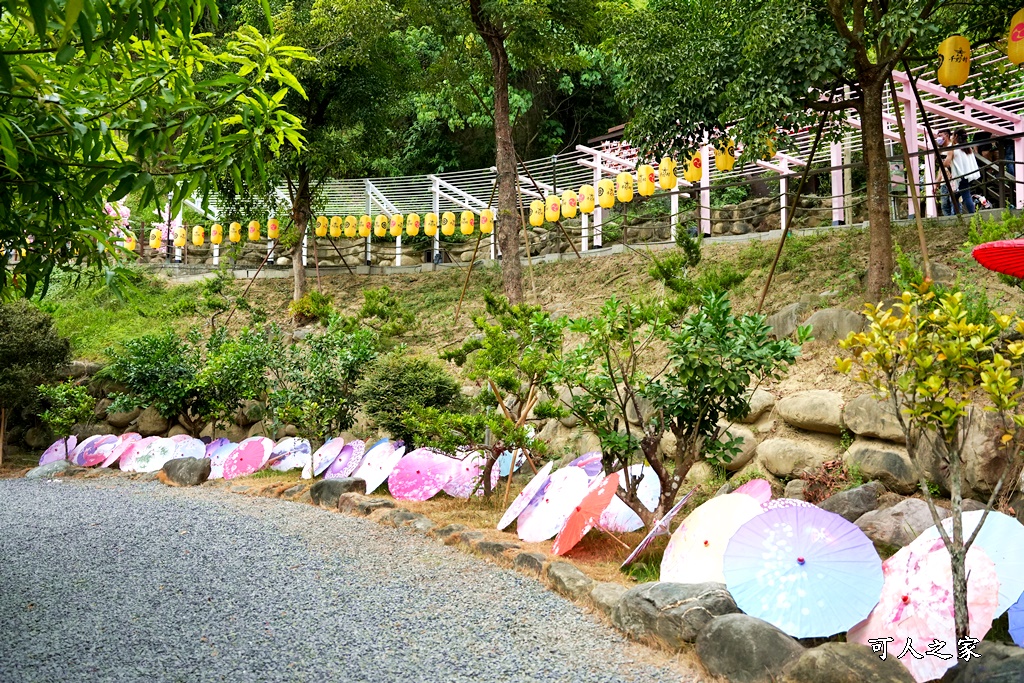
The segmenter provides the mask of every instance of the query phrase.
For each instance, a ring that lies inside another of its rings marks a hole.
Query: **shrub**
[[[289,306],[289,312],[296,324],[303,325],[315,322],[327,323],[335,313],[331,297],[316,291],[310,291],[298,300],[292,302]]]
[[[358,385],[357,396],[366,413],[376,425],[390,433],[393,437],[406,441],[410,448],[414,445],[415,434],[406,426],[405,420],[415,407],[457,411],[464,406],[459,384],[440,362],[408,355],[402,349],[375,359]]]
[[[77,424],[86,422],[92,419],[95,403],[95,399],[89,395],[86,387],[75,384],[73,380],[53,385],[42,385],[38,387],[39,395],[48,406],[45,411],[40,414],[40,418],[50,431],[57,437],[65,437],[69,436],[73,427]]]

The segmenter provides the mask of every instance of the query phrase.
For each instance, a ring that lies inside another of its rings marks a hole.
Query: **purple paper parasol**
[[[1024,594],[1022,594],[1015,604],[1010,607],[1008,611],[1009,625],[1009,633],[1014,642],[1019,646],[1024,648]]]
[[[366,490],[367,494],[374,492],[389,476],[406,451],[401,441],[395,442],[383,441],[366,453],[361,462],[351,476],[362,479],[366,482]]]
[[[44,451],[39,460],[39,465],[44,465],[54,461],[63,460],[69,457],[74,451],[77,445],[77,438],[74,434],[67,437],[59,439]]]
[[[795,638],[824,637],[845,631],[867,617],[879,600],[883,584],[882,563],[870,539],[856,526],[838,515],[821,509],[792,506],[767,511],[747,521],[733,535],[725,552],[723,568],[728,588],[742,612],[769,622]]]
[[[777,499],[772,499],[761,504],[762,509],[767,510],[795,507],[806,507],[813,508],[818,507],[813,504],[802,500],[786,498],[781,498]]]
[[[83,465],[85,455],[92,452],[100,444],[111,438],[116,438],[109,435],[101,434],[88,437],[78,443],[72,452],[69,457],[70,461],[75,464],[81,466]]]
[[[119,461],[122,456],[131,444],[138,441],[143,437],[137,433],[129,432],[121,435],[105,459],[100,465],[101,468],[107,468]]]
[[[524,511],[536,497],[544,491],[550,480],[550,472],[554,463],[548,461],[512,502],[497,525],[498,530],[504,529]]]
[[[224,464],[229,456],[239,445],[226,439],[213,450],[207,450],[207,456],[211,462],[211,468],[210,479],[223,479]]]
[[[649,545],[653,540],[659,536],[671,534],[670,525],[671,521],[682,509],[690,497],[697,489],[694,488],[675,504],[663,518],[655,522],[647,536],[643,539],[620,566],[621,569],[633,562]]]
[[[91,448],[82,453],[81,458],[81,465],[87,467],[92,467],[103,463],[119,442],[119,438],[115,436],[111,436],[101,441],[96,442]]]
[[[457,453],[458,465],[456,475],[448,482],[444,486],[442,490],[452,497],[467,499],[474,494],[478,496],[483,495],[482,477],[486,464],[486,458],[479,452],[470,452],[463,447]],[[495,487],[500,477],[498,468],[494,466],[491,471],[491,489]]]
[[[625,533],[643,528],[643,522],[637,513],[627,506],[619,496],[615,496],[602,514],[599,521],[599,526],[607,531]],[[636,464],[629,467],[630,476],[641,479],[636,485],[637,495],[641,503],[650,511],[655,510],[659,501],[661,492],[661,482],[651,467],[641,464]],[[626,487],[624,472],[619,470],[619,489],[624,495]]]
[[[770,483],[763,479],[753,479],[735,489],[732,493],[740,493],[750,496],[756,500],[759,504],[763,504],[771,500],[772,491]]]
[[[528,504],[518,517],[517,529],[519,538],[527,542],[540,542],[551,538],[560,532],[568,518],[590,490],[590,481],[583,468],[565,467],[552,474],[547,489]]]
[[[179,435],[186,438],[173,437],[176,441],[175,458],[184,458],[203,459],[206,455],[206,445],[200,440],[187,435]]]
[[[335,479],[349,477],[355,470],[363,458],[365,447],[365,443],[361,440],[355,440],[346,443],[334,460],[324,473],[324,479]]]
[[[573,466],[581,468],[586,472],[588,477],[592,480],[603,475],[603,471],[602,456],[600,450],[583,454],[570,462],[568,466]]]
[[[270,459],[272,463],[270,469],[282,472],[303,468],[311,461],[312,453],[310,442],[304,438],[294,437],[286,437],[276,444],[271,453]]]
[[[405,455],[395,466],[388,478],[388,488],[394,499],[403,500],[422,501],[427,500],[442,490],[443,486],[455,476],[461,463],[439,451],[427,448],[419,448]]]
[[[214,453],[227,444],[231,443],[229,439],[225,437],[220,437],[213,440],[205,446],[205,457],[211,458]]]
[[[344,438],[333,438],[322,445],[312,456],[312,472],[314,476],[318,476],[328,469],[339,455],[345,444]]]
[[[223,478],[228,480],[242,476],[246,476],[260,470],[266,463],[270,456],[273,446],[273,441],[265,437],[256,436],[243,440],[226,458],[223,468]]]

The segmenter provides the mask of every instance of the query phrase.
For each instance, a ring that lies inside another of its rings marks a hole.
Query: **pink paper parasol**
[[[341,452],[345,444],[345,440],[339,437],[330,440],[323,444],[312,456],[312,472],[314,476],[318,476],[328,469]]]
[[[87,467],[91,467],[102,464],[119,442],[119,438],[115,436],[111,437],[102,441],[98,442],[91,448],[83,452],[81,456],[81,465]]]
[[[388,488],[394,499],[403,500],[422,501],[427,500],[440,492],[445,484],[455,476],[461,463],[439,451],[427,448],[419,448],[405,455],[395,466],[388,478]]]
[[[176,442],[170,438],[159,438],[135,454],[135,471],[147,473],[159,471],[165,463],[176,458]]]
[[[75,450],[77,443],[77,438],[74,434],[57,440],[49,447],[45,450],[41,456],[38,465],[44,465],[55,461],[67,459]]]
[[[223,466],[223,478],[227,480],[252,474],[263,468],[270,456],[273,446],[273,441],[265,437],[256,436],[243,440],[227,457]]]
[[[753,498],[760,504],[764,504],[771,500],[772,492],[770,483],[763,479],[753,479],[735,489],[732,493],[738,493],[747,495]]]
[[[565,522],[589,491],[589,479],[581,467],[565,467],[552,474],[547,489],[527,506],[518,517],[517,531],[521,540],[528,542],[539,542],[553,538],[563,527]]]
[[[680,512],[697,488],[693,488],[669,510],[663,518],[655,522],[647,536],[641,541],[620,566],[620,570],[635,560],[649,545],[654,539],[660,536],[671,534],[670,525],[673,518]]]
[[[207,456],[211,461],[211,468],[210,479],[223,479],[224,466],[229,455],[236,449],[238,445],[226,439],[213,450],[207,450]]]
[[[367,494],[373,493],[389,476],[406,451],[401,441],[395,442],[379,442],[365,454],[362,461],[353,473],[353,477],[363,479],[366,483],[366,490]]]
[[[497,526],[499,530],[504,529],[524,511],[527,507],[547,486],[550,480],[550,472],[554,463],[549,461],[542,468],[517,496],[504,514]]]
[[[457,454],[458,467],[455,476],[445,484],[442,490],[452,497],[467,499],[474,494],[478,496],[483,495],[482,479],[486,464],[486,458],[479,452],[470,452],[464,449],[460,449]],[[496,466],[491,469],[491,485],[492,491],[501,477]]]
[[[552,552],[556,555],[563,555],[573,548],[591,528],[598,524],[599,519],[615,495],[620,483],[620,473],[612,473],[599,482],[591,489],[570,514],[558,534],[552,546]]]
[[[195,438],[188,434],[177,434],[168,438],[177,443],[185,443]]]
[[[284,472],[296,469],[301,469],[311,460],[312,454],[311,445],[307,439],[296,437],[286,437],[276,444],[270,456],[272,470]]]
[[[952,589],[953,584],[950,557],[941,539],[918,538],[883,563],[884,584],[879,602],[868,617],[847,632],[847,641],[878,647],[885,646],[894,657],[904,653],[899,659],[919,683],[941,678],[946,671],[957,663],[956,641]],[[997,608],[999,584],[994,563],[980,546],[973,544],[967,555],[969,633],[972,638],[982,639],[989,630]],[[935,651],[947,655],[948,659],[924,652],[935,641],[942,643]],[[922,657],[918,659],[906,650],[908,644]],[[880,639],[892,639],[884,644]]]
[[[122,471],[127,472],[133,472],[138,471],[137,466],[138,457],[145,452],[150,446],[158,441],[160,437],[154,436],[146,437],[130,443],[124,448],[119,459],[119,466]]]
[[[138,441],[142,438],[138,433],[129,432],[121,435],[116,443],[100,466],[102,468],[107,468],[119,461],[130,445]]]
[[[346,443],[334,460],[324,473],[324,479],[336,479],[348,477],[353,473],[360,463],[364,456],[365,444],[362,440],[355,440]]]
[[[90,453],[101,443],[105,443],[108,438],[111,438],[111,435],[102,434],[90,436],[79,442],[70,455],[68,460],[77,465],[82,466],[84,456],[87,452]]]
[[[723,560],[729,541],[737,530],[746,522],[764,512],[759,503],[749,495],[732,493],[710,499],[694,510],[673,533],[662,559],[660,580],[692,584],[709,582],[724,583]]]
[[[607,531],[624,533],[641,529],[644,525],[642,520],[637,513],[627,506],[620,497],[616,495],[612,498],[607,507],[601,515],[599,522],[600,526]],[[637,484],[637,494],[640,501],[648,510],[652,511],[656,509],[660,498],[661,488],[660,480],[651,468],[642,464],[629,466],[630,476],[641,479]],[[622,470],[616,473],[620,476],[619,488],[624,494],[626,487]]]

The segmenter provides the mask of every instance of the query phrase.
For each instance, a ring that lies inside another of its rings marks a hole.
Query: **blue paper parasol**
[[[878,602],[883,586],[882,563],[870,540],[858,527],[837,515],[817,508],[803,507],[787,507],[769,510],[745,523],[730,539],[724,558],[724,573],[728,589],[743,612],[769,622],[793,637],[822,637],[845,631],[865,618]]]
[[[1015,643],[1020,647],[1024,647],[1024,594],[1022,594],[1016,603],[1010,607],[1008,611],[1009,619],[1009,633]]]

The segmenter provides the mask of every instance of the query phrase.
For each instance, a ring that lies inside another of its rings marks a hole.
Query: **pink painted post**
[[[833,168],[831,172],[832,198],[832,225],[836,226],[844,224],[845,214],[844,195],[845,191],[843,179],[843,169],[839,168],[843,162],[842,143],[833,141],[830,145],[830,162]]]
[[[936,217],[938,213],[935,195],[936,189],[936,182],[935,184],[936,173],[935,164],[936,158],[934,153],[930,153],[925,156],[925,217]]]
[[[710,160],[709,147],[705,145],[701,149],[701,154],[702,174],[700,182],[700,217],[701,231],[704,236],[711,236],[710,177]],[[1024,168],[1024,163],[1019,166]]]
[[[920,187],[919,179],[920,159],[914,155],[918,153],[919,148],[916,101],[912,96],[902,101],[903,109],[904,129],[907,145],[907,151],[911,161],[911,168],[907,170],[908,194],[908,217],[912,217],[915,212],[914,203],[909,184]],[[900,90],[905,90],[906,86],[901,83]]]

